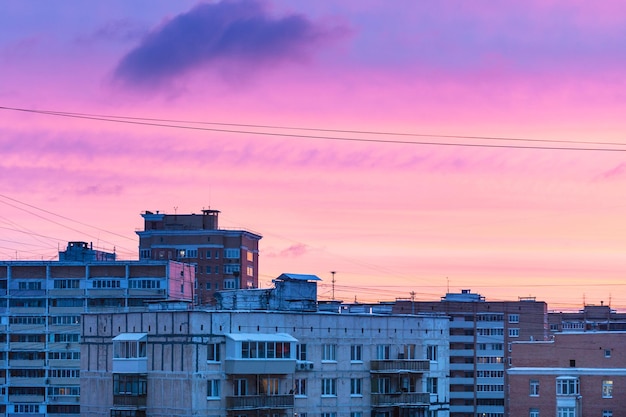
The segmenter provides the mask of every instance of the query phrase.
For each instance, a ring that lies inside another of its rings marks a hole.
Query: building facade
[[[287,274],[278,279],[292,284],[284,291],[291,302],[276,301],[274,306],[251,299],[255,291],[245,290],[245,309],[233,306],[233,299],[239,299],[236,291],[221,297],[222,302],[234,309],[88,314],[83,316],[81,406],[85,415],[123,417],[207,416],[236,417],[447,417],[449,404],[448,381],[448,318],[438,314],[404,315],[309,311],[309,305],[294,299],[298,284],[311,284],[304,277]],[[261,299],[267,295],[256,291]]]
[[[410,314],[443,313],[450,317],[450,416],[455,417],[502,417],[515,414],[508,414],[509,402],[506,394],[507,380],[506,370],[509,366],[511,342],[518,340],[546,340],[548,332],[547,327],[547,307],[545,302],[538,302],[533,298],[524,298],[517,301],[486,301],[483,296],[464,289],[461,293],[449,293],[439,301],[430,302],[406,300],[397,300],[393,308],[394,313]]]
[[[508,369],[511,401],[510,416],[545,417],[585,417],[590,416],[609,417],[626,416],[626,353],[623,348],[626,341],[626,332],[575,332],[555,334],[552,341],[515,342],[512,347],[512,367]]]
[[[202,214],[169,214],[147,211],[142,214],[144,221],[144,230],[135,232],[139,235],[139,251],[140,259],[164,260],[176,260],[194,265],[197,270],[196,274],[197,282],[195,297],[197,304],[213,304],[215,291],[230,289],[258,288],[259,241],[263,236],[249,231],[224,229],[219,228],[218,220],[219,210],[202,210]]]
[[[145,301],[171,299],[191,303],[195,270],[188,265],[173,261],[153,262],[121,261],[112,262],[42,261],[2,261],[0,265],[0,391],[0,416],[23,417],[41,417],[45,416],[66,417],[80,415],[80,356],[81,314],[87,312],[112,311],[130,311],[147,308]]]

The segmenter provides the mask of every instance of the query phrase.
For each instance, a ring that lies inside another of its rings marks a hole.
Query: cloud
[[[611,180],[620,178],[626,175],[626,163],[621,163],[616,166],[606,171],[601,174],[599,180]]]
[[[141,44],[122,58],[114,72],[114,79],[128,85],[150,87],[165,84],[195,69],[204,68],[209,64],[229,64],[228,69],[249,73],[262,66],[288,61],[306,61],[314,49],[345,35],[346,31],[340,28],[331,28],[315,24],[302,15],[292,14],[282,17],[271,16],[264,3],[258,0],[227,0],[214,4],[200,4],[186,13],[181,14],[166,22],[146,36]]]
[[[268,257],[279,258],[295,258],[304,255],[308,252],[308,246],[301,243],[297,243],[277,252],[271,251],[263,254]]]
[[[82,35],[77,38],[77,42],[80,43],[90,44],[94,42],[103,41],[131,41],[139,39],[146,34],[147,30],[133,20],[125,18],[126,19],[121,19],[109,20],[92,32],[86,35]]]

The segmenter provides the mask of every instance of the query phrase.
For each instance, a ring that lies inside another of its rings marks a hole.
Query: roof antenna
[[[331,271],[332,277],[332,300],[335,301],[335,277],[336,271]]]

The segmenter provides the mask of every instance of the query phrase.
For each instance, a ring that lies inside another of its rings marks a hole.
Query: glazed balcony
[[[371,373],[422,373],[430,370],[430,360],[394,359],[392,360],[372,360],[370,363],[370,369]]]
[[[259,395],[237,396],[226,396],[226,406],[227,410],[242,410],[265,409],[289,409],[294,407],[294,394],[288,394],[286,395]]]

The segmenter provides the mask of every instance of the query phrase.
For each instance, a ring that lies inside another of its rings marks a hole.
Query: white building
[[[83,316],[81,352],[81,412],[87,416],[140,417],[190,416],[251,417],[370,417],[447,417],[449,406],[448,317],[437,314],[407,315],[348,313],[341,309],[331,312],[310,311],[311,286],[317,277],[285,274],[276,280],[276,293],[244,290],[225,293],[220,299],[223,304],[220,310],[172,310],[117,313],[87,314]],[[233,306],[233,296],[236,301],[244,296],[246,309],[224,309],[223,305]],[[256,294],[268,303],[253,302],[250,294]],[[296,294],[304,295],[304,300],[291,299]]]

